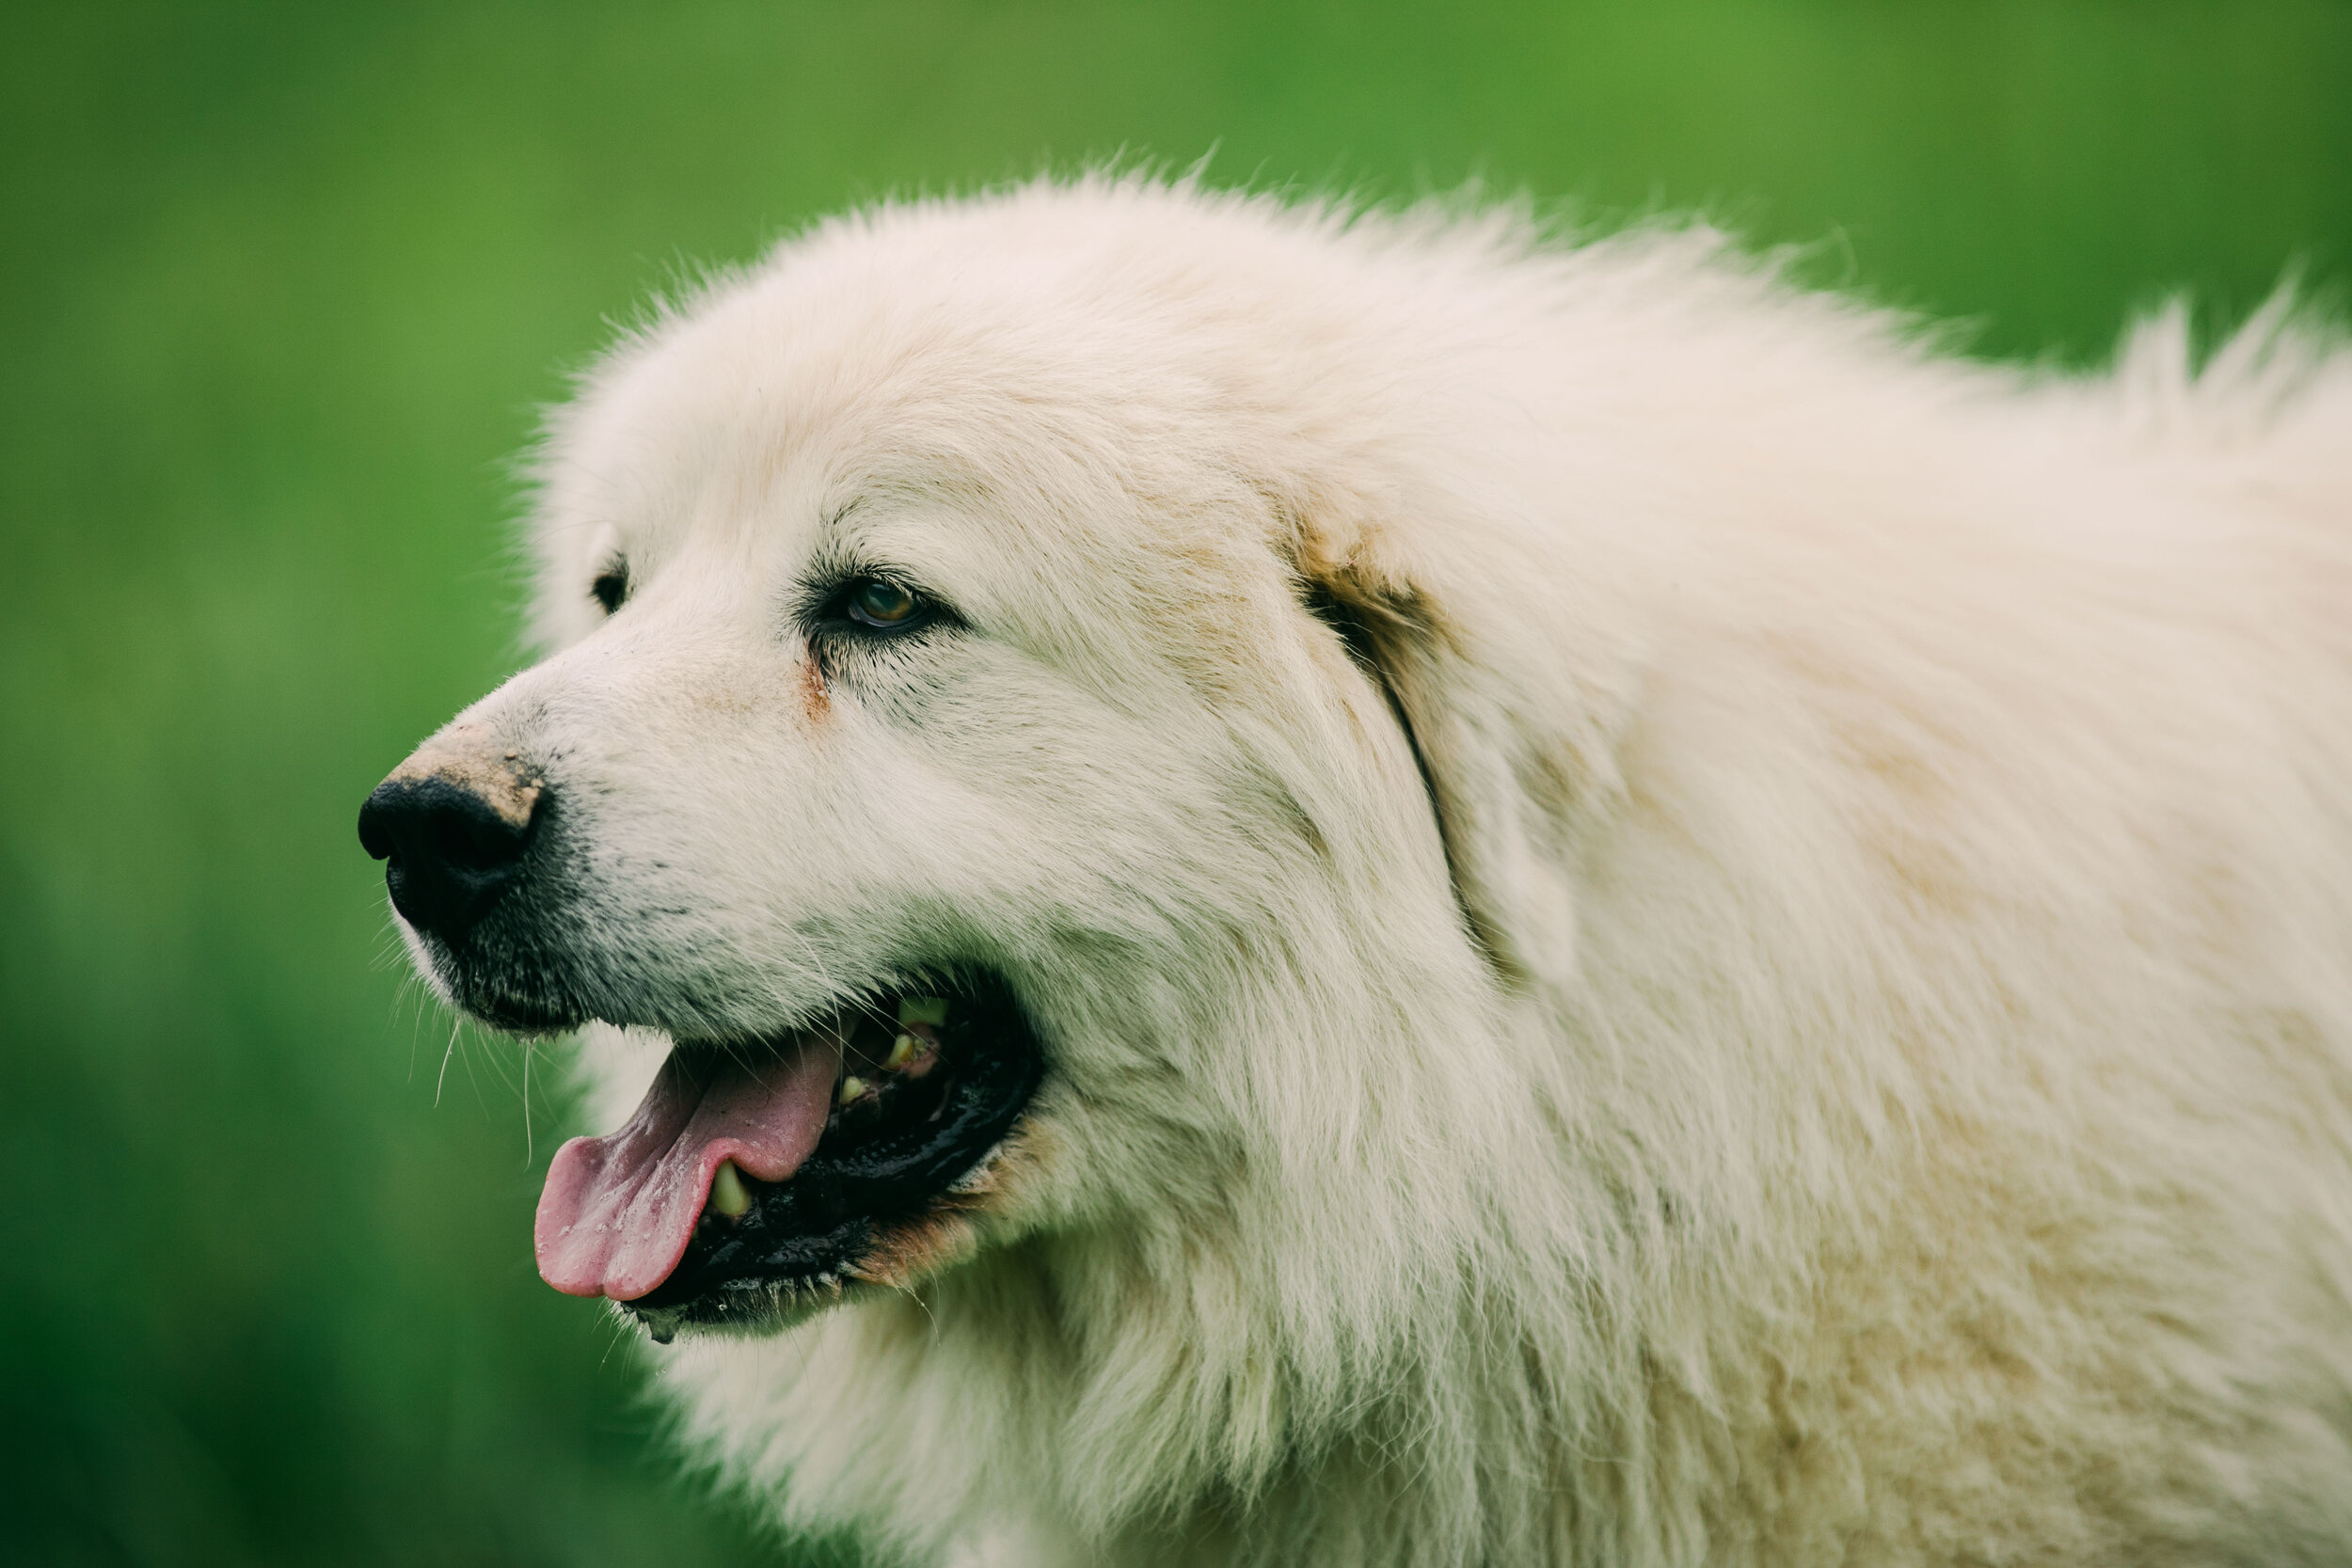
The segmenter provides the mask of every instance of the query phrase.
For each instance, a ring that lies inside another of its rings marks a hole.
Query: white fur
[[[2274,309],[2195,375],[2177,316],[2141,329],[2110,379],[2035,378],[1936,356],[1883,315],[1792,289],[1692,229],[1556,247],[1496,211],[1363,215],[1102,176],[835,220],[648,325],[591,374],[545,451],[540,624],[553,654],[467,716],[539,745],[595,847],[596,900],[577,933],[613,988],[683,1031],[764,1028],[916,954],[982,955],[1015,979],[1048,1041],[1052,1072],[990,1215],[954,1258],[770,1339],[690,1339],[652,1354],[691,1440],[794,1524],[857,1527],[922,1560],[1311,1564],[2338,1563],[2352,1559],[2352,359]],[[797,578],[850,549],[903,566],[958,606],[972,629],[816,684],[789,612]],[[637,1097],[666,1040],[598,1027],[588,1049],[610,1127]],[[1364,620],[1427,773],[1375,680],[1300,600],[1318,586]],[[585,588],[615,550],[638,586],[608,626]]]

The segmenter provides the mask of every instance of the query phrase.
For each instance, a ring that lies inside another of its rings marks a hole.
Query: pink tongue
[[[829,1112],[842,1048],[832,1031],[809,1034],[783,1059],[750,1069],[718,1053],[698,1053],[691,1063],[674,1051],[629,1122],[612,1135],[570,1140],[554,1156],[538,1208],[533,1234],[539,1271],[548,1283],[564,1293],[628,1301],[654,1290],[675,1269],[690,1243],[720,1162],[731,1159],[742,1173],[765,1181],[781,1181],[794,1173],[819,1141]]]

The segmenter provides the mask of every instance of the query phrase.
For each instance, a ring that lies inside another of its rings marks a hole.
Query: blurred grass
[[[351,823],[361,795],[419,737],[515,665],[505,468],[542,403],[649,290],[861,197],[992,180],[1121,150],[1188,162],[1215,147],[1215,176],[1406,195],[1475,177],[1609,213],[1705,204],[1764,239],[1820,242],[1815,269],[1892,301],[1978,322],[1986,352],[2081,361],[2105,352],[2128,308],[2186,286],[2222,320],[2245,311],[2297,256],[2327,280],[2352,261],[2352,8],[2341,3],[1616,3],[1590,5],[884,4],[343,8],[261,4],[10,11],[0,57],[0,1560],[47,1563],[747,1563],[773,1549],[661,1452],[631,1355],[594,1311],[536,1284],[529,1219],[561,1106],[540,1077],[528,1140],[513,1047],[454,1037],[407,986]]]

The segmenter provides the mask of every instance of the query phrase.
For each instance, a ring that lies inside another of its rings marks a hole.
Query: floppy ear
[[[1331,625],[1386,696],[1416,755],[1445,848],[1455,894],[1470,928],[1502,979],[1516,989],[1566,986],[1577,961],[1576,858],[1581,832],[1617,794],[1612,710],[1581,686],[1567,652],[1529,626],[1499,617],[1493,583],[1478,605],[1493,625],[1476,624],[1450,603],[1447,586],[1403,562],[1375,560],[1366,548],[1347,560],[1332,561],[1303,542],[1298,565],[1311,609]]]

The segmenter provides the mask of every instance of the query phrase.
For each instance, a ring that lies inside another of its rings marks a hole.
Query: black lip
[[[954,1020],[943,1032],[939,1083],[909,1100],[904,1110],[881,1127],[863,1127],[837,1116],[810,1157],[792,1177],[777,1184],[745,1180],[752,1208],[735,1222],[707,1216],[676,1268],[653,1291],[621,1306],[647,1321],[663,1339],[680,1323],[749,1324],[773,1313],[796,1293],[853,1282],[892,1229],[930,1215],[1005,1139],[1025,1111],[1042,1075],[1042,1060],[1032,1030],[1006,987],[991,979],[945,990],[955,1001]]]
[[[536,999],[522,999],[505,995],[486,994],[479,988],[469,988],[462,1003],[466,1009],[488,1025],[517,1035],[539,1035],[561,1034],[580,1027],[589,1021],[588,1014],[574,1005],[551,1005]]]

